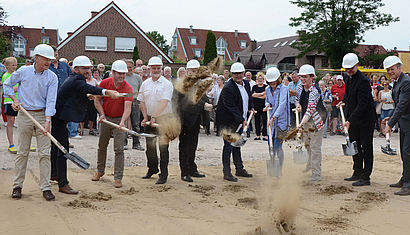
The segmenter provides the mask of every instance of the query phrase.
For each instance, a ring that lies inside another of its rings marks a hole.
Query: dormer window
[[[240,44],[240,48],[242,48],[242,49],[246,48],[246,41],[242,40],[240,40],[239,43]]]
[[[189,37],[190,44],[193,45],[197,45],[197,38],[194,36],[190,36],[192,37]]]

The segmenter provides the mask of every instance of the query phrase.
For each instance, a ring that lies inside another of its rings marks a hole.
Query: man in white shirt
[[[173,90],[173,84],[161,75],[162,68],[163,64],[161,59],[158,57],[151,57],[148,63],[151,73],[151,77],[144,81],[141,86],[137,99],[140,103],[140,109],[144,118],[141,124],[147,133],[158,133],[155,126],[158,120],[166,118],[166,115],[172,113],[172,106],[171,102]],[[156,143],[157,143],[156,138],[150,138],[146,137],[146,151],[148,170],[146,175],[141,178],[148,179],[154,174],[158,173],[158,161]],[[160,165],[161,173],[156,183],[157,184],[162,184],[166,183],[168,174],[168,164],[169,158],[168,143],[159,143],[160,159]],[[145,124],[149,121],[150,125]]]

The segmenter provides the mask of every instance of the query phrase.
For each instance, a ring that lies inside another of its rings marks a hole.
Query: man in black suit
[[[86,77],[91,76],[92,65],[89,59],[84,56],[79,56],[74,59],[73,64],[74,74],[67,78],[58,91],[56,105],[56,113],[52,118],[52,123],[51,134],[62,144],[65,149],[69,149],[68,135],[67,122],[79,122],[85,119],[85,115],[87,114],[87,98],[86,94],[104,95],[108,95],[114,98],[118,95],[118,91],[108,90],[86,84]],[[71,188],[67,179],[67,159],[64,157],[62,152],[54,145],[52,145],[51,152],[51,161],[56,161],[56,167],[52,169],[51,176],[57,178],[60,192],[68,194],[78,194],[78,191],[74,190]]]
[[[202,111],[207,107],[212,108],[212,105],[207,103],[207,97],[205,94],[195,105],[190,99],[190,95],[185,95],[179,92],[175,88],[173,97],[174,97],[176,105],[176,109],[181,121],[181,133],[179,137],[179,157],[181,173],[181,180],[188,182],[193,182],[192,176],[193,177],[201,178],[206,176],[198,172],[195,162],[195,154],[198,144],[198,138],[200,127]],[[194,73],[200,67],[200,63],[194,59],[189,61],[188,61],[186,70],[188,75]]]
[[[356,181],[351,184],[354,186],[361,186],[370,185],[370,176],[372,172],[373,164],[373,131],[376,119],[376,113],[373,105],[373,101],[369,79],[362,73],[358,69],[358,63],[359,63],[357,55],[353,53],[349,53],[344,56],[342,66],[347,71],[343,74],[346,85],[345,86],[345,94],[342,101],[337,105],[345,105],[346,121],[345,125],[349,131],[349,137],[352,142],[356,141],[358,149],[358,153],[353,156],[353,169],[354,171],[352,176],[343,180],[349,181]]]
[[[243,78],[245,69],[243,65],[237,62],[232,65],[231,68],[232,77],[226,83],[220,95],[217,107],[216,116],[217,122],[221,129],[227,129],[234,132],[241,123],[243,128],[248,125],[246,121],[248,111],[253,110],[253,105],[249,82]],[[242,161],[240,147],[233,147],[228,141],[224,140],[224,145],[222,154],[222,158],[224,179],[229,181],[236,182],[238,179],[231,174],[230,163],[230,156],[233,152],[233,160],[236,170],[236,176],[249,177],[253,177],[244,168]]]
[[[400,133],[400,152],[403,164],[403,170],[401,179],[397,183],[389,185],[392,187],[397,187],[402,189],[394,194],[397,195],[410,195],[410,77],[401,72],[402,61],[396,56],[389,56],[383,61],[384,69],[386,69],[389,76],[394,82],[392,93],[392,97],[395,104],[395,108],[391,116],[382,121],[388,120],[385,130],[385,132],[390,134],[393,126],[397,123],[399,123]]]

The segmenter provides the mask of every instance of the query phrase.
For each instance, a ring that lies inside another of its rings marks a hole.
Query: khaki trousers
[[[48,137],[42,134],[41,130],[35,126],[35,125],[24,113],[20,112],[17,118],[17,126],[18,124],[17,133],[18,137],[17,150],[17,154],[15,160],[14,179],[13,188],[19,187],[22,188],[25,177],[27,165],[28,157],[30,151],[31,141],[33,136],[37,137],[36,138],[37,144],[37,149],[39,158],[40,180],[40,189],[43,191],[47,190],[51,190],[51,186],[49,181],[50,177],[51,168],[50,157],[50,141]],[[44,111],[40,112],[34,112],[28,111],[40,124],[44,124],[45,120],[45,115]]]
[[[124,154],[123,149],[125,142],[125,132],[122,131],[105,123],[101,123],[98,147],[97,164],[97,171],[101,173],[105,172],[106,161],[107,155],[107,148],[112,134],[114,138],[114,152],[115,156],[114,167],[114,180],[121,180],[123,176],[124,166]],[[111,122],[118,124],[121,122],[121,117],[113,118],[106,116],[106,119]]]
[[[316,126],[310,121],[305,125],[304,130],[308,132],[303,139],[306,149],[308,153],[308,159],[306,167],[308,169],[312,169],[312,174],[311,178],[317,180],[317,179],[321,180],[321,167],[322,155],[321,151],[322,143],[324,129],[323,127],[320,131],[310,132],[308,130],[309,128],[313,128]]]

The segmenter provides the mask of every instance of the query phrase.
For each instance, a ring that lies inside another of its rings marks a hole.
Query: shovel
[[[386,144],[385,146],[381,145],[381,151],[386,154],[391,155],[397,155],[397,150],[390,147],[390,133],[386,133]]]
[[[267,174],[270,176],[276,177],[280,177],[281,172],[279,158],[275,154],[273,146],[272,133],[272,127],[270,126],[268,127],[269,149],[269,158],[270,159],[266,160],[267,168]],[[267,109],[267,113],[268,121],[270,118],[270,112],[271,108],[269,108]]]
[[[358,152],[357,144],[356,141],[350,142],[350,140],[347,127],[344,126],[345,122],[345,118],[342,105],[339,106],[340,110],[342,119],[342,123],[344,127],[344,131],[346,135],[346,144],[342,144],[343,151],[345,156],[352,156],[357,154]]]
[[[125,97],[132,97],[137,94],[142,93],[140,92],[135,92],[131,93],[119,93],[118,97],[117,95],[118,98]],[[110,97],[107,95],[101,95],[87,94],[87,98],[91,99],[95,97]]]
[[[79,167],[83,169],[88,169],[90,165],[90,164],[74,152],[69,153],[50,133],[45,131],[44,127],[27,112],[29,111],[25,110],[20,104],[20,110],[22,110],[25,115],[29,117],[34,124],[42,131],[47,133],[47,137],[63,152],[65,158],[69,159],[71,161]]]
[[[306,164],[308,159],[308,156],[307,151],[302,149],[302,138],[301,133],[302,132],[298,131],[297,136],[297,141],[296,150],[293,151],[293,160],[295,164]],[[296,125],[298,128],[299,124],[299,111],[298,113],[297,109],[293,109],[296,115]]]
[[[143,133],[139,133],[124,127],[120,127],[120,125],[114,123],[106,120],[103,120],[101,121],[111,126],[118,128],[123,131],[124,131],[130,134],[135,136],[146,137],[150,137],[152,138],[157,136],[153,134]]]
[[[243,129],[243,131],[241,135],[241,139],[233,143],[230,144],[234,147],[240,147],[244,146],[248,139],[247,137],[246,139],[246,132],[248,128],[249,124],[250,123],[252,118],[255,111],[252,111],[249,116],[248,121],[247,119],[247,124]]]

